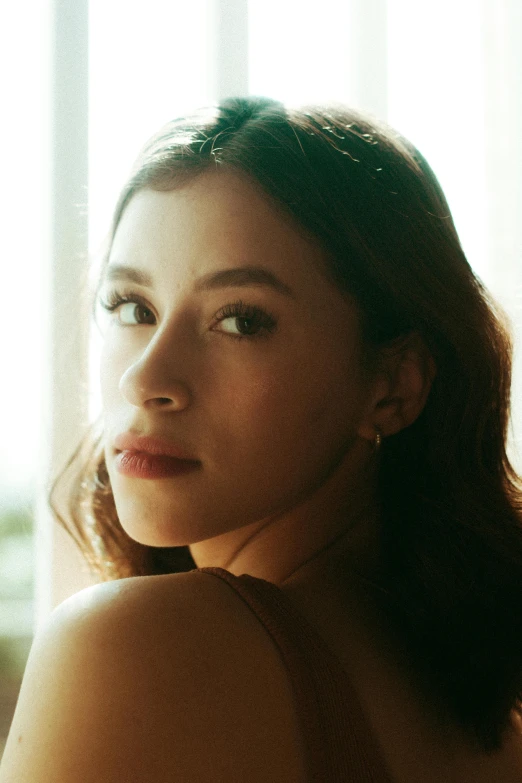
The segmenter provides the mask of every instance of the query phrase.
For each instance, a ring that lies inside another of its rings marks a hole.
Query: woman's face
[[[114,291],[128,300],[107,314],[101,372],[106,461],[120,522],[132,539],[153,546],[178,546],[204,541],[286,513],[314,494],[341,464],[357,439],[357,428],[368,395],[359,372],[359,328],[355,308],[321,275],[322,252],[240,174],[208,172],[179,189],[163,192],[145,189],[135,194],[126,208],[117,229],[107,267],[100,294],[102,301],[112,300]],[[160,477],[139,477],[120,472],[116,436],[126,432],[161,438],[183,449],[199,465],[188,473]],[[250,280],[238,270],[255,267],[265,270],[264,279]],[[234,269],[238,277],[221,278],[212,275]],[[240,300],[247,314],[233,315]]]

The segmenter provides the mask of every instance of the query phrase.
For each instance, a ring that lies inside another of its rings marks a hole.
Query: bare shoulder
[[[128,649],[128,654],[138,656],[150,648],[158,656],[182,655],[189,651],[193,657],[200,650],[202,658],[236,671],[234,664],[272,656],[275,648],[269,636],[243,599],[224,581],[210,574],[193,571],[187,573],[127,578],[88,587],[73,595],[54,610],[48,626],[64,627],[88,635],[93,643],[103,647],[108,642]]]
[[[209,574],[193,573],[126,579],[85,588],[57,607],[33,645],[0,772],[0,783],[30,779],[35,783],[112,780],[146,783],[211,780],[292,781],[302,780],[292,695],[285,671],[270,640],[248,608],[227,584]],[[273,758],[281,759],[281,771],[273,769]]]

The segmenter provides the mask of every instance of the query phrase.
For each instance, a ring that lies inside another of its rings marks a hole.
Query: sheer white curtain
[[[522,474],[522,143],[522,4],[517,0],[482,0],[485,143],[484,157],[485,179],[487,271],[486,280],[513,319],[516,335],[513,398],[513,452],[518,469]]]
[[[47,272],[42,288],[44,319],[42,361],[42,404],[40,463],[37,487],[35,546],[36,585],[35,606],[35,626],[45,619],[53,605],[66,596],[54,588],[67,581],[71,586],[70,594],[83,585],[81,561],[60,527],[53,522],[48,506],[50,483],[74,449],[87,424],[87,379],[88,333],[83,295],[86,272],[87,227],[88,99],[88,0],[51,0],[41,34],[48,44],[49,83],[46,95],[50,108],[48,158],[50,165],[48,184],[48,206],[50,221],[50,237],[40,257]]]
[[[141,143],[163,122],[187,110],[231,94],[265,94],[292,103],[333,99],[374,112],[412,139],[431,163],[448,197],[465,250],[472,265],[504,305],[515,324],[518,342],[522,333],[522,240],[519,215],[522,207],[522,106],[522,9],[518,0],[449,0],[421,4],[416,0],[285,0],[195,0],[191,3],[151,0],[144,6],[123,1],[77,0],[78,12],[89,5],[90,23],[69,21],[70,34],[77,36],[81,52],[90,35],[89,68],[84,60],[75,99],[86,103],[76,118],[82,128],[67,126],[65,103],[55,106],[64,123],[55,133],[72,134],[80,160],[85,161],[88,100],[89,177],[81,168],[75,175],[75,187],[61,196],[77,203],[79,188],[88,184],[89,245],[95,254],[109,224],[110,212],[119,188]],[[87,387],[80,379],[88,339],[83,331],[82,344],[61,375],[58,370],[71,328],[79,319],[72,303],[59,296],[70,275],[58,258],[52,300],[60,303],[60,330],[55,330],[47,353],[54,368],[52,406],[68,411],[63,423],[55,416],[55,440],[45,470],[54,469],[87,422],[100,408],[96,381],[92,382],[89,408]],[[50,607],[82,586],[82,576],[65,565],[76,561],[71,549],[58,535],[48,517],[41,513],[42,547],[40,562],[39,617],[44,618]],[[521,368],[518,350],[514,418],[519,438],[522,424]],[[76,212],[75,237],[65,255],[88,249],[83,222]],[[55,0],[57,26],[67,21],[66,0]],[[66,78],[58,65],[55,80]],[[74,267],[79,281],[81,263]],[[74,156],[67,145],[63,155]]]

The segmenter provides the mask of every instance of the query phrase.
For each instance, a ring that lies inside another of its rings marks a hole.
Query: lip
[[[170,457],[180,461],[190,462],[194,464],[199,462],[190,455],[181,447],[165,439],[147,435],[140,435],[130,432],[119,434],[114,440],[113,445],[115,451],[120,452],[137,452],[144,456]]]
[[[200,467],[200,463],[193,461],[181,460],[171,456],[165,455],[156,455],[145,452],[141,452],[128,450],[124,450],[117,453],[114,462],[117,471],[123,475],[135,478],[148,479],[160,479],[185,474]]]

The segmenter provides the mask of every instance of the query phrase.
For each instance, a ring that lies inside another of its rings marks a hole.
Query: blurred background
[[[511,316],[516,338],[511,453],[519,469],[522,433],[522,144],[522,4],[517,0],[306,0],[127,0],[28,0],[24,3],[4,3],[0,15],[0,84],[2,97],[0,217],[2,299],[0,413],[3,427],[0,442],[0,756],[8,730],[33,635],[55,605],[91,582],[86,566],[65,534],[51,518],[47,504],[50,483],[69,458],[99,406],[96,335],[85,317],[84,286],[94,274],[117,194],[141,145],[163,122],[229,95],[262,94],[293,104],[334,99],[371,112],[397,128],[425,154],[445,190],[469,262]]]

